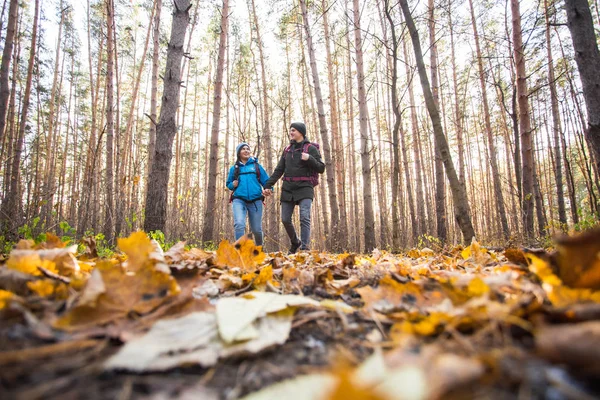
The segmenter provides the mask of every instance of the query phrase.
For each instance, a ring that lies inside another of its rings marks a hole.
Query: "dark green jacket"
[[[282,176],[287,177],[298,177],[310,175],[310,171],[315,171],[321,174],[325,171],[325,165],[322,161],[319,151],[314,145],[308,146],[309,159],[305,161],[301,159],[302,150],[305,143],[311,143],[306,139],[302,142],[298,143],[293,140],[290,144],[291,147],[289,152],[284,151],[273,173],[265,184],[264,188],[271,188]],[[307,198],[314,199],[314,189],[312,185],[309,181],[284,181],[282,186],[281,201],[295,202]]]

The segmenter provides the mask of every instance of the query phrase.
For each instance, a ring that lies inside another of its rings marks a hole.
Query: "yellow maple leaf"
[[[223,267],[239,267],[246,271],[251,270],[263,262],[266,256],[262,250],[262,246],[256,246],[253,241],[246,236],[244,236],[234,244],[232,244],[226,240],[221,241],[216,256],[215,265]]]
[[[527,258],[530,262],[529,269],[537,275],[543,283],[543,287],[548,297],[552,304],[558,307],[566,307],[575,304],[585,302],[600,302],[600,291],[596,291],[586,288],[572,288],[565,286],[560,278],[555,275],[548,262],[535,255],[528,253]]]
[[[280,286],[278,282],[273,281],[273,273],[272,266],[268,265],[267,267],[262,268],[262,269],[256,278],[254,282],[254,287],[258,290],[264,290],[269,282],[275,287]]]
[[[12,251],[6,264],[8,268],[32,275],[37,276],[41,276],[42,274],[38,267],[42,267],[54,273],[59,273],[54,262],[46,259],[42,260],[37,252],[29,250],[15,250]]]
[[[150,254],[154,252],[155,248],[145,232],[139,231],[133,233],[127,238],[119,238],[117,242],[119,248],[128,256],[128,269],[135,271],[142,267],[145,262],[148,261]]]
[[[67,285],[61,282],[58,282],[51,279],[36,280],[38,281],[27,282],[27,287],[41,297],[47,297],[54,296],[58,299],[66,299],[68,295]]]
[[[562,280],[555,275],[552,270],[548,262],[533,254],[527,252],[526,256],[530,263],[528,268],[533,272],[545,283],[554,286],[558,286],[562,285]]]
[[[552,304],[558,307],[567,307],[578,303],[589,302],[600,303],[600,291],[594,291],[590,289],[583,289],[571,288],[564,286],[552,286],[547,288],[545,287],[548,297]]]
[[[408,319],[399,323],[394,324],[391,329],[390,335],[393,338],[399,335],[402,337],[402,334],[415,334],[423,336],[430,336],[439,333],[441,327],[446,323],[452,319],[452,317],[444,313],[438,312],[433,312],[425,316],[418,314],[414,315],[410,315]]]
[[[490,290],[489,286],[488,286],[481,278],[477,277],[470,281],[467,287],[467,294],[473,297],[478,297],[483,295],[489,292]]]
[[[13,297],[14,295],[12,292],[0,289],[0,309],[1,309],[5,308]]]
[[[465,260],[471,258],[478,263],[484,263],[488,260],[492,258],[488,253],[487,249],[480,246],[478,242],[473,238],[470,246],[461,251],[461,255]]]
[[[420,257],[421,256],[421,252],[417,249],[411,249],[407,254],[408,257],[413,258],[415,259]]]

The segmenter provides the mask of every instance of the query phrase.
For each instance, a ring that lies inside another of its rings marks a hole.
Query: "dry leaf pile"
[[[142,231],[118,241],[119,254],[111,259],[98,259],[92,240],[86,239],[87,250],[81,253],[49,233],[47,243],[20,242],[0,268],[0,392],[12,398],[70,398],[337,399],[427,399],[450,398],[597,398],[600,394],[600,271],[600,231],[556,240],[556,251],[488,250],[473,241],[470,246],[437,253],[430,249],[414,249],[402,255],[376,250],[368,255],[306,252],[288,256],[280,253],[266,254],[246,237],[235,243],[223,241],[215,253],[178,244],[165,252]]]

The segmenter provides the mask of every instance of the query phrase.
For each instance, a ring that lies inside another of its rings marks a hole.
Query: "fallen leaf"
[[[28,288],[34,292],[41,297],[48,297],[53,296],[57,299],[66,299],[68,296],[68,290],[66,284],[49,279],[44,279],[26,283]]]
[[[600,372],[600,348],[597,346],[600,341],[600,321],[590,321],[581,323],[553,326],[545,326],[537,331],[535,337],[536,347],[540,355],[554,362],[559,363],[566,364],[574,368],[578,368],[585,373],[597,376]]]
[[[90,280],[84,289],[81,300],[76,306],[54,323],[55,327],[68,330],[79,329],[93,325],[101,325],[118,318],[125,318],[132,312],[143,315],[153,310],[169,298],[178,294],[180,290],[174,278],[169,274],[154,269],[151,262],[143,262],[144,267],[135,272],[127,272],[121,266],[106,262],[100,262],[96,268],[97,274],[95,279]],[[102,283],[98,282],[101,277]]]
[[[105,365],[106,369],[123,369],[140,372],[160,371],[184,365],[200,365],[204,367],[214,366],[219,359],[246,354],[254,354],[265,349],[285,342],[290,334],[293,317],[293,313],[285,312],[270,314],[256,320],[255,326],[257,333],[256,338],[238,343],[227,344],[220,338],[216,313],[206,312],[196,312],[180,318],[157,322],[146,335],[130,341],[123,346],[120,351],[108,360]]]
[[[0,290],[0,309],[2,309],[6,307],[9,303],[12,298],[13,298],[14,294],[11,292],[4,290]]]
[[[305,400],[324,400],[329,393],[335,388],[338,383],[338,379],[331,374],[324,374],[318,374],[302,375],[295,378],[283,381],[267,387],[257,392],[245,396],[240,400],[265,400],[284,399]]]
[[[221,337],[225,343],[231,343],[237,340],[246,340],[257,337],[258,332],[253,325],[254,320],[267,314],[284,310],[289,307],[302,306],[318,306],[319,302],[303,296],[287,295],[281,295],[273,293],[257,292],[251,292],[241,297],[233,298],[223,298],[218,301],[216,307],[216,313],[219,326],[219,332]]]
[[[600,229],[596,229],[574,236],[570,236],[561,237],[556,239],[556,261],[558,265],[558,275],[565,285],[576,288],[600,289]]]
[[[219,289],[216,285],[211,279],[207,279],[197,286],[193,288],[193,292],[192,293],[195,298],[212,297],[216,297],[219,293]]]
[[[232,244],[226,240],[221,241],[217,250],[215,264],[222,267],[239,267],[245,270],[251,270],[263,262],[266,256],[262,251],[262,246],[256,246],[253,241],[246,236],[242,236],[235,244]]]

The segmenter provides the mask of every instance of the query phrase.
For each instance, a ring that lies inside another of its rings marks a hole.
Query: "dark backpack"
[[[234,179],[232,180],[238,180],[238,186],[239,184],[239,179],[240,171],[238,163],[236,162],[234,166]],[[260,184],[260,180],[261,174],[258,162],[254,162],[255,167],[255,171],[257,178]],[[235,190],[230,192],[229,204],[230,203],[232,203],[234,197],[233,197]]]
[[[319,174],[317,171],[310,169],[310,172],[308,176],[300,177],[284,177],[283,180],[292,182],[297,181],[308,181],[312,184],[313,188],[319,184]],[[313,146],[320,150],[320,147],[318,143],[309,142],[304,144],[302,153],[308,153],[309,146]],[[284,158],[291,150],[291,145],[288,145],[284,151]]]

